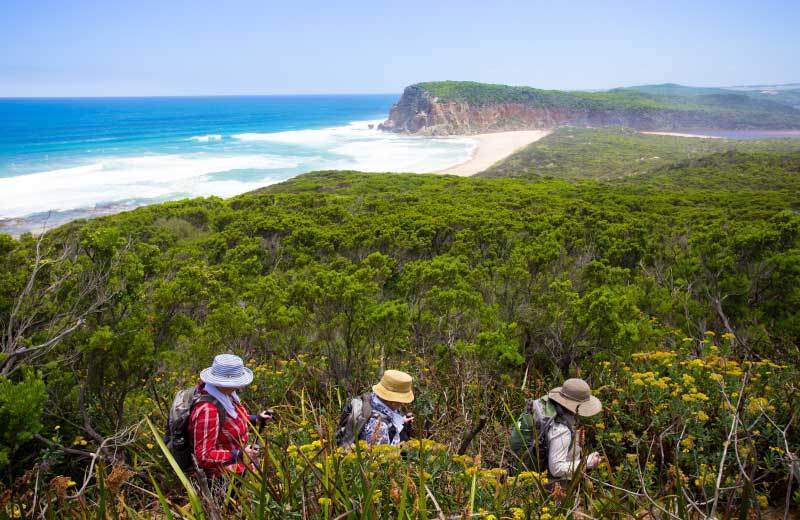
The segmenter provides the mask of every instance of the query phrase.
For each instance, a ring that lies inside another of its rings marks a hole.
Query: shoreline
[[[436,174],[464,176],[471,176],[485,170],[499,161],[511,155],[520,149],[549,135],[553,130],[526,130],[479,134],[468,136],[458,136],[477,139],[477,143],[469,159],[444,169],[432,172]]]
[[[698,134],[694,134],[677,132],[671,132],[649,131],[640,131],[640,133],[650,135],[659,135],[679,137],[701,138],[706,139],[724,139],[723,137]]]

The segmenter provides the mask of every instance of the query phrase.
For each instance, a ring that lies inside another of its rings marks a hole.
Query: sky
[[[0,97],[39,96],[107,96],[398,93],[410,83],[439,80],[466,80],[564,90],[597,89],[670,82],[699,86],[800,83],[800,7],[796,1],[605,1],[403,0],[292,0],[288,1],[246,0],[0,0]]]

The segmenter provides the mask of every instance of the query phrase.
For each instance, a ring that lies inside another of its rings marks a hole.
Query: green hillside
[[[675,163],[733,150],[748,152],[800,153],[800,139],[777,139],[743,140],[689,138],[644,134],[630,129],[618,128],[590,129],[566,127],[556,130],[550,135],[515,153],[478,175],[491,178],[503,177],[532,179],[547,176],[565,179],[594,179],[607,180],[650,172]]]
[[[762,100],[778,103],[795,108],[800,108],[800,84],[783,85],[775,87],[765,86],[760,88],[756,87],[721,88],[690,87],[674,84],[662,84],[658,85],[646,85],[614,89],[610,92],[621,92],[632,91],[657,96],[688,97],[711,96],[726,96],[732,94],[743,95],[753,99]]]
[[[277,410],[275,421],[264,430],[263,457],[241,481],[244,497],[231,502],[221,517],[321,519],[460,518],[466,513],[509,519],[567,519],[577,507],[593,518],[625,517],[655,506],[687,519],[689,501],[705,514],[714,508],[706,497],[719,496],[717,511],[747,518],[800,505],[784,455],[800,451],[797,386],[800,351],[800,154],[784,141],[747,142],[747,149],[721,150],[725,143],[644,138],[626,131],[563,130],[546,143],[541,164],[519,179],[348,172],[314,172],[231,199],[203,198],[153,205],[112,216],[64,225],[42,237],[0,235],[0,427],[1,511],[11,518],[32,511],[47,518],[213,518],[213,510],[191,502],[158,443],[174,391],[193,384],[216,352],[236,352],[255,370],[255,380],[240,393],[251,412],[265,405]],[[544,487],[546,472],[513,473],[505,441],[525,404],[571,376],[585,377],[603,403],[603,413],[583,421],[587,451],[600,450],[606,462],[584,475],[579,472],[555,494]],[[339,412],[348,398],[370,389],[382,368],[400,368],[414,375],[415,434],[408,445],[342,452],[332,444]],[[627,168],[644,148],[670,157],[643,172]],[[618,181],[579,180],[582,167],[600,171],[599,153]],[[464,454],[456,453],[464,434],[484,416],[486,424]],[[740,479],[744,459],[749,480]],[[539,169],[561,173],[541,177]]]
[[[561,91],[463,81],[420,82],[414,86],[428,92],[442,103],[453,102],[465,103],[477,107],[495,104],[518,103],[540,108],[569,109],[606,123],[613,121],[614,111],[629,121],[645,120],[656,123],[659,128],[728,128],[800,128],[800,109],[756,92],[740,92],[731,90],[688,87],[671,84],[623,88],[602,92]]]

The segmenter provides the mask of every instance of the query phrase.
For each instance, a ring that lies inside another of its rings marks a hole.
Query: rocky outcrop
[[[742,120],[729,118],[723,113],[715,114],[705,110],[658,109],[639,106],[621,108],[609,103],[592,103],[566,94],[560,98],[564,103],[551,99],[527,102],[484,102],[476,105],[465,101],[441,100],[419,85],[413,85],[406,88],[400,99],[392,108],[387,120],[379,125],[379,129],[391,132],[436,136],[461,135],[517,130],[545,129],[565,125],[591,127],[622,126],[644,131],[657,130],[661,131],[766,128],[770,125],[751,122],[742,125]]]
[[[576,115],[569,110],[539,108],[521,103],[503,103],[473,106],[465,102],[441,102],[427,91],[415,85],[406,88],[400,99],[392,108],[387,120],[379,125],[379,129],[392,132],[428,135],[465,135],[512,130],[549,128],[571,122]]]

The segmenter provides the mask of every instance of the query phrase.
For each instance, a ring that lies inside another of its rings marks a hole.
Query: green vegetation
[[[757,93],[718,89],[704,89],[670,84],[620,89],[601,92],[560,91],[461,81],[421,82],[415,86],[427,91],[441,102],[458,102],[477,107],[496,104],[517,103],[543,109],[557,109],[570,111],[602,121],[602,125],[621,124],[621,117],[631,125],[633,120],[639,120],[649,128],[800,128],[800,113],[791,100]],[[615,117],[614,112],[622,112]]]
[[[784,86],[780,88],[773,88],[767,87],[762,89],[754,88],[737,88],[733,89],[689,87],[675,84],[661,84],[630,87],[612,90],[612,92],[623,91],[633,91],[658,96],[679,96],[683,97],[692,96],[726,96],[732,94],[743,95],[755,99],[780,103],[795,108],[800,108],[800,85],[796,84]]]
[[[494,165],[478,175],[484,177],[501,177],[533,179],[547,176],[569,180],[588,179],[610,180],[650,172],[678,163],[700,159],[709,155],[736,150],[743,153],[766,153],[775,152],[781,154],[800,153],[800,139],[735,140],[690,138],[645,134],[626,128],[591,129],[571,127],[563,127]],[[763,179],[761,186],[768,186],[770,179]],[[702,189],[702,183],[696,186]]]
[[[566,129],[555,134],[524,175],[537,181],[320,171],[228,200],[213,198],[166,203],[58,228],[41,238],[0,236],[0,414],[13,431],[3,430],[5,472],[0,510],[9,516],[199,518],[144,419],[162,426],[174,391],[193,382],[216,352],[238,353],[255,369],[256,379],[242,394],[253,410],[262,402],[277,409],[277,422],[265,431],[264,471],[253,472],[241,483],[249,498],[231,503],[229,513],[244,518],[437,518],[469,514],[519,519],[566,518],[579,500],[582,512],[596,518],[649,513],[656,518],[689,518],[724,512],[741,518],[800,505],[789,464],[800,448],[798,377],[800,323],[800,154],[782,141],[767,141],[731,151],[697,139],[690,154],[681,143],[615,131],[591,132]],[[586,476],[578,476],[556,496],[542,486],[542,475],[505,476],[505,438],[526,397],[537,397],[569,375],[586,377],[604,403],[604,412],[587,423],[587,448],[601,450],[609,462]],[[345,454],[331,448],[332,426],[344,401],[374,383],[382,366],[404,369],[415,377],[415,410],[420,438],[402,451],[382,448]],[[628,169],[643,142],[671,160],[641,172]],[[619,181],[579,180],[582,164],[601,171],[592,154],[604,156]],[[452,455],[462,436],[484,414],[489,422],[464,456]],[[577,140],[585,143],[571,156],[561,144]]]

